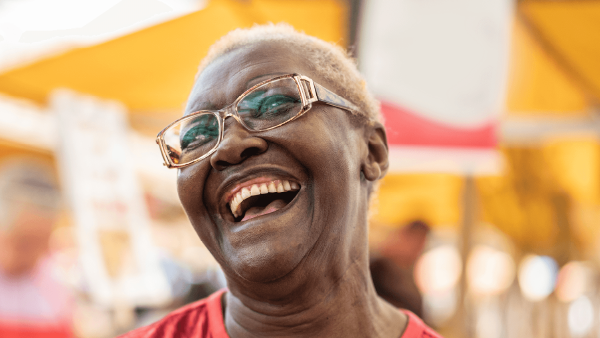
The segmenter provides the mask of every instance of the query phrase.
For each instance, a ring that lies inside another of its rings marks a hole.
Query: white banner
[[[479,126],[497,118],[502,111],[504,106],[510,35],[514,4],[512,0],[366,0],[361,25],[359,48],[360,66],[371,88],[380,99],[398,104],[431,120],[456,127],[472,127]]]
[[[151,241],[150,223],[142,193],[138,185],[133,161],[134,155],[129,144],[127,120],[124,107],[114,102],[106,101],[65,90],[58,90],[51,95],[51,108],[58,116],[59,145],[58,151],[62,180],[68,196],[76,225],[82,265],[86,282],[95,301],[101,304],[155,305],[163,303],[169,299],[170,289],[159,262],[156,250]]]

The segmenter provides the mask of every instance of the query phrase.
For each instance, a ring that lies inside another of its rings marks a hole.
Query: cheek
[[[317,177],[322,175],[334,180],[353,177],[354,173],[358,174],[360,163],[355,129],[349,122],[346,112],[336,110],[324,109],[314,109],[310,112],[315,114],[290,132],[291,138],[294,144],[292,149],[301,162],[313,168],[313,175]]]
[[[195,218],[199,216],[199,212],[204,211],[202,193],[203,192],[207,174],[207,170],[198,165],[196,165],[181,169],[178,174],[177,181],[177,189],[180,200],[188,216],[193,224]]]
[[[323,219],[324,223],[331,223],[346,217],[353,217],[347,210],[353,210],[353,206],[357,205],[358,191],[360,187],[360,136],[354,127],[349,122],[345,112],[341,111],[341,116],[330,110],[324,109],[317,111],[309,111],[316,114],[312,118],[305,121],[288,134],[293,140],[293,145],[290,149],[299,162],[305,166],[311,178],[312,186],[308,188],[313,192],[315,205],[322,206],[316,209],[317,216]]]
[[[207,178],[210,166],[209,164],[200,163],[180,170],[177,180],[178,194],[183,207],[192,226],[201,240],[217,260],[221,263],[223,262],[221,251],[219,246],[220,240],[219,241],[220,234],[216,226],[210,218],[203,193],[207,186]]]

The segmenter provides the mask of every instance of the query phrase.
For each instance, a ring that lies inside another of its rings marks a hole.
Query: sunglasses
[[[338,108],[356,112],[359,108],[347,100],[330,91],[307,77],[297,74],[290,74],[277,77],[261,82],[242,93],[232,104],[218,111],[200,110],[180,118],[169,125],[158,134],[156,141],[160,148],[164,161],[164,165],[170,168],[181,168],[199,162],[214,153],[223,139],[225,118],[232,117],[245,128],[250,131],[259,132],[275,129],[298,118],[311,109],[313,103],[318,101]]]

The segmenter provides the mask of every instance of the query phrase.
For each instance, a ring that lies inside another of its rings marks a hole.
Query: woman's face
[[[249,132],[231,117],[225,120],[224,138],[218,149],[211,157],[180,170],[178,178],[178,192],[189,219],[202,240],[230,277],[236,275],[253,282],[267,282],[281,277],[300,267],[307,272],[321,268],[327,269],[353,250],[357,243],[366,244],[366,230],[357,225],[365,224],[367,207],[366,183],[360,179],[361,162],[368,152],[363,128],[351,122],[348,112],[317,102],[311,110],[298,119],[273,130],[262,132]],[[313,72],[308,60],[304,60],[298,51],[292,51],[273,43],[263,43],[237,49],[222,56],[208,66],[197,79],[186,108],[186,114],[202,109],[217,110],[230,104],[247,89],[259,82],[279,75],[297,73],[308,76],[317,82],[335,91],[332,85]],[[229,200],[243,187],[266,184],[278,181],[298,184],[299,190],[286,193],[270,193],[260,198],[249,199],[240,206],[244,216],[236,219],[230,209]]]

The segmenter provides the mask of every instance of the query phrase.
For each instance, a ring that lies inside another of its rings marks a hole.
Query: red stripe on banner
[[[447,147],[489,148],[493,148],[497,146],[496,130],[496,124],[492,122],[487,123],[482,126],[473,128],[463,128],[451,126],[425,118],[404,108],[389,102],[381,101],[381,110],[385,119],[386,131],[389,145],[417,145]]]

